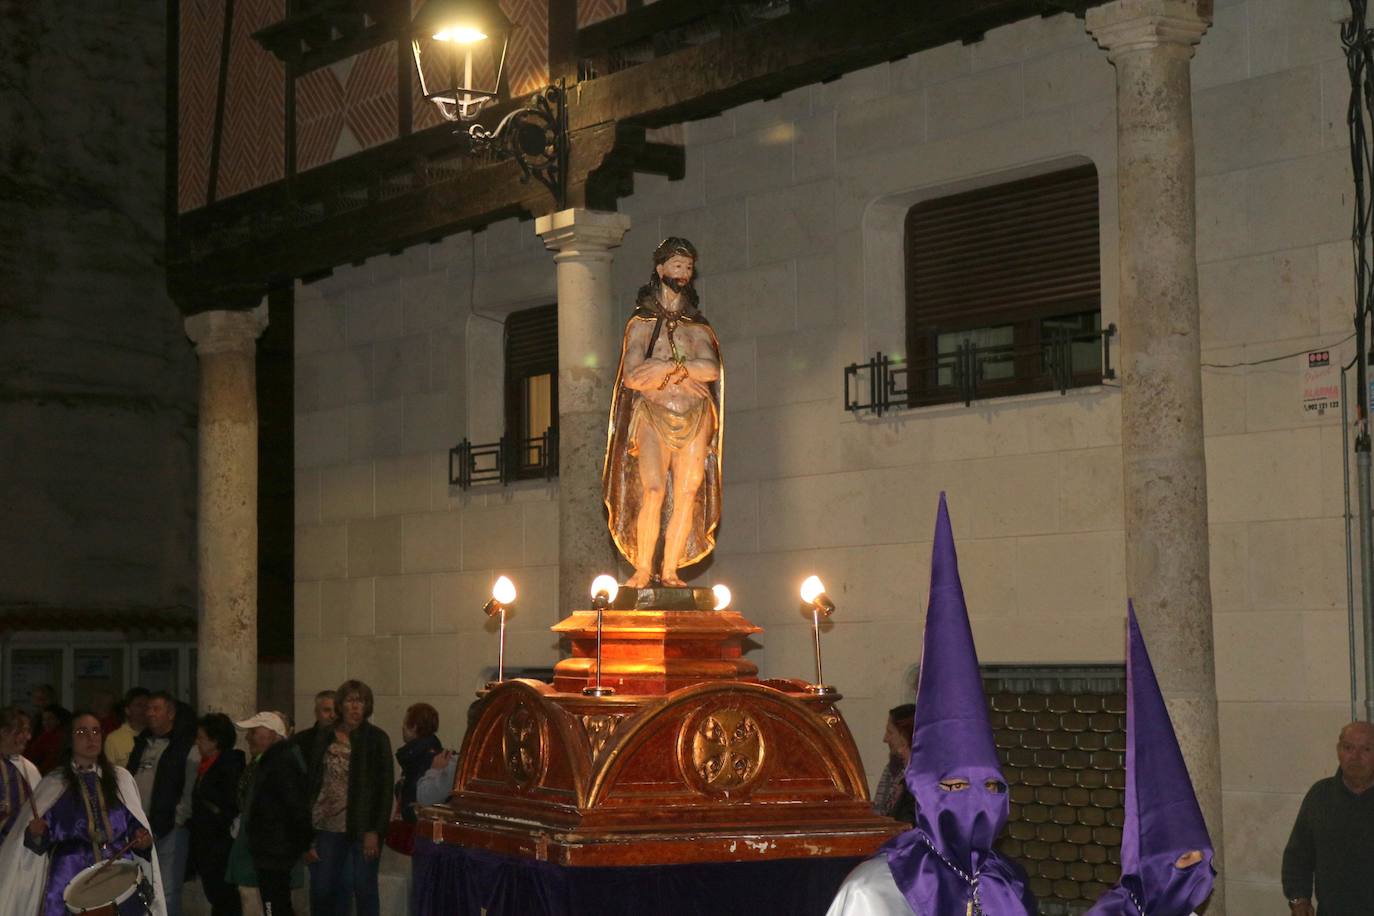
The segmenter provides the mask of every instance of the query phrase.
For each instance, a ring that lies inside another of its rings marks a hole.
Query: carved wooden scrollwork
[[[528,706],[521,704],[514,707],[506,718],[503,735],[503,754],[510,777],[517,784],[527,786],[535,782],[542,773],[544,753],[544,742],[539,718]]]
[[[587,734],[593,758],[598,756],[623,719],[623,715],[604,714],[582,715],[581,720]]]

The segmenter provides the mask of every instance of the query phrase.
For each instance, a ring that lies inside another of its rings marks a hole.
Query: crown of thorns
[[[694,262],[698,260],[698,253],[694,245],[687,239],[680,237],[670,236],[661,241],[654,251],[653,258],[655,266],[664,263],[674,256],[679,255],[691,258]]]

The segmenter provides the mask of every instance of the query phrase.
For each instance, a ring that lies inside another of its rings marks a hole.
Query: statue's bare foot
[[[679,577],[674,573],[670,573],[665,570],[661,576],[662,585],[666,587],[683,587],[687,584]]]
[[[651,570],[647,569],[635,570],[635,573],[623,584],[628,588],[642,588],[646,587],[650,584],[652,576]]]

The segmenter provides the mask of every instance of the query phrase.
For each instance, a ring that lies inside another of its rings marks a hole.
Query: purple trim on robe
[[[28,795],[23,788],[25,781],[25,777],[11,761],[7,759],[0,758],[0,766],[4,767],[9,780],[9,790],[5,797],[0,799],[0,804],[4,804],[5,810],[0,816],[0,844],[5,839],[18,815],[19,811],[27,804]]]
[[[30,833],[25,835],[25,846],[37,854],[50,853],[50,860],[44,896],[43,916],[66,916],[63,892],[72,879],[83,869],[95,863],[90,840],[91,833],[80,793],[73,787],[69,787],[42,817],[49,826],[45,840],[35,841]],[[102,852],[107,856],[130,841],[139,829],[146,829],[120,801],[109,808],[109,819],[114,838]],[[93,800],[98,789],[95,773],[79,774]],[[149,858],[149,853],[139,853],[145,859]],[[124,858],[133,858],[132,854],[126,853]]]

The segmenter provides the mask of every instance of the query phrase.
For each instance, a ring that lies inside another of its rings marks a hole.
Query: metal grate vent
[[[1121,665],[1085,668],[989,668],[984,671],[994,737],[1009,786],[1011,817],[998,848],[1025,867],[1043,916],[1078,916],[1119,878],[1121,828],[1124,822],[1125,674]]]

